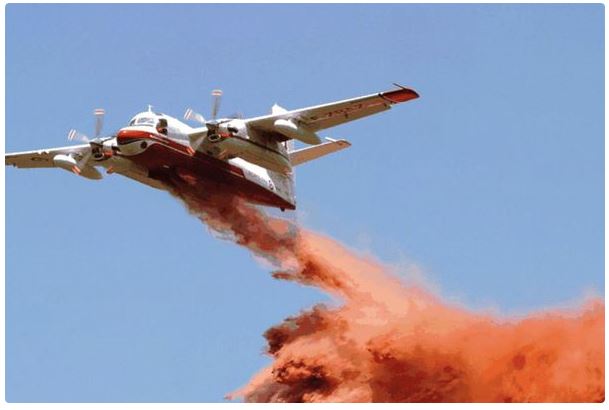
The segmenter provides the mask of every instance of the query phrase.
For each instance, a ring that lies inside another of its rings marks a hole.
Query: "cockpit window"
[[[144,126],[155,126],[156,122],[155,118],[153,117],[135,117],[137,118],[133,118],[129,123],[129,126],[135,126],[133,125]]]
[[[155,124],[155,120],[154,118],[146,117],[140,117],[139,119],[138,117],[136,124],[139,125],[149,125],[154,126]]]

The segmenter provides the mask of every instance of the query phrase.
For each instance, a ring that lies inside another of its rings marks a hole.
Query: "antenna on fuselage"
[[[152,105],[148,104],[148,112],[152,112]]]

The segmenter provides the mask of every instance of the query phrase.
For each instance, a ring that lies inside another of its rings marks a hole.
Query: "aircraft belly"
[[[184,146],[184,152],[174,147],[169,147],[160,143],[152,143],[144,150],[128,158],[135,163],[148,169],[150,177],[171,184],[172,178],[178,177],[188,186],[194,187],[209,184],[217,189],[228,188],[228,192],[242,196],[248,201],[264,205],[290,209],[295,209],[294,205],[270,189],[259,181],[248,179],[245,174],[243,169],[228,162],[217,159],[197,151],[194,156],[188,153],[188,147]]]
[[[148,169],[136,163],[126,156],[118,155],[113,155],[113,156],[102,161],[99,161],[97,165],[103,166],[108,174],[116,173],[145,184],[158,189],[166,189],[166,186],[160,181],[149,177]]]

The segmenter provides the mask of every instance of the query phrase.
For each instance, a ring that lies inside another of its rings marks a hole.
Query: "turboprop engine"
[[[276,172],[285,173],[291,171],[291,165],[284,147],[276,141],[267,141],[263,138],[257,138],[249,134],[245,122],[238,118],[216,120],[221,94],[221,89],[212,91],[213,101],[212,118],[209,122],[200,114],[189,108],[184,115],[184,119],[195,121],[203,126],[195,128],[188,134],[189,141],[192,152],[200,151],[219,159],[226,160],[239,157],[249,162]],[[297,139],[305,140],[307,136],[302,136]]]
[[[289,120],[279,119],[274,122],[274,126],[277,131],[281,134],[289,138],[298,140],[304,143],[312,145],[317,145],[321,143],[321,139],[319,137],[316,133],[296,124]]]
[[[94,115],[96,119],[95,128],[95,137],[92,139],[74,129],[70,130],[68,134],[68,140],[80,140],[89,144],[86,150],[80,151],[78,153],[58,154],[53,157],[53,164],[58,167],[74,173],[85,178],[98,180],[103,178],[102,174],[94,167],[87,164],[90,158],[97,160],[111,157],[113,153],[112,148],[113,143],[110,138],[104,139],[100,137],[103,126],[103,122],[105,114],[105,109],[98,108],[94,110]]]

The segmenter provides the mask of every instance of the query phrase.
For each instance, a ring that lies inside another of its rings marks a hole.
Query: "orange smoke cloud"
[[[255,375],[247,385],[231,395],[250,402],[604,402],[604,302],[593,300],[576,312],[547,312],[516,321],[495,318],[448,305],[421,289],[407,286],[377,262],[357,255],[327,237],[301,229],[285,221],[271,218],[239,200],[220,193],[208,194],[210,190],[194,192],[177,184],[175,194],[185,202],[189,210],[222,236],[235,241],[278,267],[274,277],[317,287],[340,298],[343,303],[339,308],[318,305],[266,331],[267,352],[273,359],[272,364]]]

